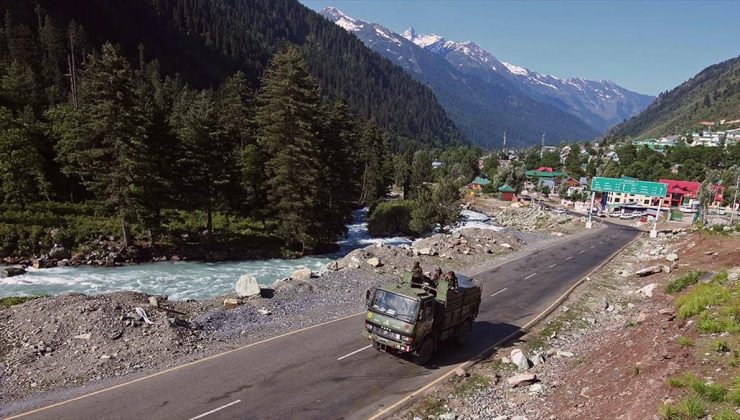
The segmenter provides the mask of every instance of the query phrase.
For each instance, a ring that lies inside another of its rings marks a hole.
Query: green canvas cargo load
[[[428,285],[418,286],[412,284],[412,274],[406,271],[399,282],[392,282],[367,291],[366,297],[368,310],[363,331],[364,336],[371,340],[375,349],[381,351],[392,351],[397,353],[410,355],[414,363],[425,364],[442,342],[451,338],[461,345],[466,343],[471,333],[473,322],[478,314],[481,297],[481,288],[471,278],[457,275],[457,288],[451,288],[447,281],[440,279],[436,289]]]

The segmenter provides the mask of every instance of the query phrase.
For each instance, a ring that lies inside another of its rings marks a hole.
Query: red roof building
[[[698,192],[701,186],[701,182],[660,179],[658,182],[667,184],[667,193],[666,197],[670,199],[670,205],[673,207],[681,206],[687,200],[698,198]],[[713,185],[713,189],[716,194],[714,202],[722,203],[723,197],[724,185]]]

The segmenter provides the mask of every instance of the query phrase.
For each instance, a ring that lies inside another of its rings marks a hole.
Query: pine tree
[[[317,244],[317,236],[321,234],[317,216],[323,204],[319,202],[321,179],[320,154],[317,133],[321,99],[317,84],[307,71],[302,55],[297,48],[290,46],[275,55],[263,78],[257,99],[256,119],[258,143],[266,158],[265,165],[267,196],[267,208],[278,223],[278,232],[291,244],[299,245],[302,253]]]
[[[325,204],[326,211],[323,215],[327,228],[332,232],[339,233],[344,229],[344,225],[349,221],[351,213],[359,187],[357,180],[359,175],[356,164],[357,158],[353,148],[357,142],[357,133],[355,121],[347,104],[341,100],[336,100],[326,106],[322,113],[322,122],[320,130],[320,157],[323,170],[322,200]]]
[[[24,207],[28,204],[43,197],[48,199],[49,185],[43,170],[43,159],[34,145],[30,142],[28,122],[13,117],[11,110],[0,106],[0,196],[4,203]],[[29,109],[26,114],[31,114]]]
[[[129,224],[134,215],[139,193],[148,181],[148,172],[151,167],[147,150],[146,128],[148,124],[146,116],[137,102],[137,96],[132,71],[128,62],[110,43],[103,44],[101,56],[90,56],[82,75],[82,101],[79,111],[66,107],[59,107],[49,114],[59,139],[58,150],[65,172],[78,174],[84,183],[99,199],[113,208],[121,223],[124,248],[129,244]]]
[[[171,118],[180,142],[180,147],[177,164],[181,179],[181,186],[188,207],[198,206],[206,211],[206,232],[209,237],[213,231],[213,211],[225,206],[224,191],[232,181],[232,175],[235,168],[231,159],[232,151],[219,121],[218,106],[214,92],[207,90],[199,92],[185,92],[176,105]]]
[[[392,181],[392,162],[389,158],[388,139],[377,127],[373,122],[367,122],[364,127],[361,136],[359,158],[362,166],[361,181],[361,192],[359,202],[364,203],[372,207],[381,199],[385,196]]]

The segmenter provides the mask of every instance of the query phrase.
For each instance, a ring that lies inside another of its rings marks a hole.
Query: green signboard
[[[667,192],[667,184],[655,182],[642,181],[633,179],[623,178],[619,179],[615,178],[593,177],[591,184],[591,190],[602,192],[615,192],[631,194],[638,194],[648,196],[665,197]]]

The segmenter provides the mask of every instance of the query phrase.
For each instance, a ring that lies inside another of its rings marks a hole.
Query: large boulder
[[[4,272],[7,277],[11,277],[25,274],[26,270],[22,268],[18,267],[8,267],[4,269]]]
[[[307,281],[311,278],[312,274],[312,273],[311,269],[307,268],[303,268],[293,272],[290,277],[292,280],[303,281]]]
[[[665,259],[670,262],[671,262],[675,261],[679,259],[678,255],[675,253],[670,253],[665,256]]]
[[[637,271],[635,274],[640,277],[644,277],[663,272],[670,273],[670,267],[660,264],[650,266]]]
[[[242,275],[236,283],[235,288],[236,293],[240,297],[245,297],[260,296],[260,288],[255,277],[248,275]]]

